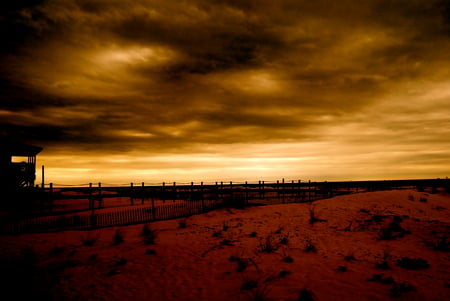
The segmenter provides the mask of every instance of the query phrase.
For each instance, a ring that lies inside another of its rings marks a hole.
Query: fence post
[[[216,180],[215,184],[216,198],[216,202],[219,201],[220,197],[219,190],[218,182]]]
[[[285,202],[285,180],[286,179],[282,178],[282,186],[281,188],[282,200],[283,205]]]
[[[50,183],[49,198],[50,196],[50,211],[53,211],[53,201],[54,203],[53,198],[53,183]]]
[[[262,180],[262,198],[264,201],[265,197],[265,182],[266,181]]]
[[[280,199],[280,188],[279,185],[280,187],[280,182],[281,181],[277,180],[277,198]]]
[[[141,191],[142,195],[141,193],[142,199],[142,206],[144,203],[145,189],[144,182],[142,182],[142,190]]]
[[[245,181],[245,205],[248,205],[248,183],[249,182]]]
[[[204,205],[204,201],[203,186],[203,182],[201,182],[200,191],[201,189],[201,203],[202,205],[201,206],[203,212],[205,209]]]
[[[93,205],[92,194],[92,183],[89,183],[88,196],[89,206],[89,210],[92,210]]]
[[[162,192],[162,197],[161,195],[163,203],[165,203],[165,181],[164,183],[163,181],[161,190]]]
[[[134,191],[133,190],[134,186],[132,182],[130,184],[130,205],[133,206],[134,204],[134,200],[133,195]]]
[[[308,180],[308,201],[311,202],[311,180]]]
[[[233,195],[233,184],[231,180],[230,183],[230,199],[233,203],[234,198]]]
[[[172,199],[173,197],[173,202],[175,202],[177,197],[177,195],[176,182],[173,182],[173,195]]]
[[[156,213],[155,212],[155,207],[154,192],[155,191],[152,187],[151,190],[151,197],[152,213],[152,219],[155,220]]]
[[[98,208],[102,208],[102,189],[101,182],[99,182],[98,185]]]

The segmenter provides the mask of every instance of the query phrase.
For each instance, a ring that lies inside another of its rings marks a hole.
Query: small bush
[[[121,257],[121,259],[115,263],[115,266],[119,266],[124,265],[128,262],[127,261],[124,257]]]
[[[145,255],[156,255],[156,251],[152,249],[148,249],[145,251]]]
[[[406,257],[402,257],[401,259],[397,260],[397,265],[401,267],[406,269],[413,270],[425,269],[429,267],[429,265],[427,261],[423,259],[419,258],[418,259],[414,259]]]
[[[316,299],[315,295],[309,290],[305,288],[301,290],[299,295],[297,299],[297,301],[315,301]]]
[[[309,224],[311,224],[311,225],[317,222],[326,222],[326,220],[317,218],[315,214],[315,208],[316,207],[312,206],[309,209],[310,218],[309,220]]]
[[[265,287],[257,287],[254,292],[253,299],[255,301],[267,301],[271,300],[268,296],[268,291],[267,286],[263,286]]]
[[[287,263],[291,263],[295,261],[294,260],[291,256],[285,256],[283,259],[283,261]]]
[[[349,255],[344,256],[344,260],[349,261],[355,261],[356,259],[353,254],[349,254]]]
[[[413,201],[415,200],[413,195],[411,194],[409,195],[408,196],[408,200]]]
[[[258,287],[258,282],[254,280],[245,280],[241,287],[241,289],[246,290],[250,290]]]
[[[348,271],[347,270],[347,267],[345,266],[341,266],[343,265],[339,266],[338,265],[337,271],[344,272]]]
[[[386,270],[390,269],[390,265],[389,265],[388,261],[387,261],[390,256],[391,255],[387,252],[385,252],[383,256],[383,257],[382,261],[375,264],[376,269],[385,270]]]
[[[229,225],[225,222],[223,222],[222,227],[222,231],[227,231],[229,229]]]
[[[122,243],[123,241],[124,243],[124,236],[121,230],[119,229],[118,228],[115,232],[113,239],[113,245],[118,245]]]
[[[415,291],[415,289],[413,286],[406,282],[399,282],[401,283],[394,282],[393,285],[392,289],[390,290],[392,294],[392,296],[396,298],[400,298],[403,294],[408,292]]]
[[[372,276],[373,277],[366,280],[368,281],[372,281],[379,282],[383,284],[391,284],[395,283],[394,279],[391,277],[387,277],[385,278],[383,274],[375,274]]]
[[[64,247],[60,247],[55,245],[54,247],[50,249],[49,254],[52,256],[60,255],[65,249]]]
[[[307,239],[309,240],[306,240],[306,244],[304,250],[306,252],[311,252],[316,253],[317,251],[317,249],[314,244],[313,244],[311,239]]]
[[[155,242],[157,235],[157,231],[153,229],[152,230],[148,224],[145,224],[143,227],[141,235],[143,238],[144,245],[151,245],[155,244]]]
[[[88,234],[87,236],[81,238],[81,241],[84,246],[94,246],[98,239],[98,236],[93,236]]]
[[[259,246],[259,251],[269,253],[273,252],[277,250],[279,246],[274,236],[270,234],[269,234],[266,238],[260,241]]]
[[[279,272],[279,277],[282,278],[287,276],[291,274],[291,272],[284,270],[283,270]]]
[[[286,235],[282,237],[279,242],[280,244],[287,245],[289,241],[288,235]]]
[[[250,233],[249,236],[252,237],[256,237],[257,236],[257,232],[254,231]]]
[[[181,219],[178,221],[178,227],[181,228],[186,228],[187,226],[187,219],[185,218]]]
[[[450,250],[450,241],[448,241],[448,237],[446,236],[439,238],[433,245],[433,249],[437,251],[449,252]]]
[[[420,202],[426,203],[427,202],[427,198],[420,198]]]

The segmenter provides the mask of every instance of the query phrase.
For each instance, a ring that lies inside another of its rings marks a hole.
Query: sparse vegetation
[[[344,272],[348,271],[347,270],[347,267],[345,266],[340,265],[339,267],[338,265],[337,271]]]
[[[429,265],[427,261],[423,259],[419,258],[415,259],[414,258],[402,257],[401,259],[397,260],[397,265],[401,267],[406,269],[413,270],[425,269],[429,267]]]
[[[120,260],[117,261],[114,266],[117,266],[115,267],[125,265],[127,262],[127,260],[123,257],[121,257]]]
[[[267,235],[265,239],[260,240],[258,250],[262,252],[270,253],[275,251],[277,250],[279,246],[277,241],[274,235],[270,234],[268,235]]]
[[[81,238],[81,241],[84,246],[94,246],[98,239],[98,236],[94,236],[91,234],[89,234]]]
[[[404,229],[400,224],[402,220],[403,219],[399,216],[394,216],[392,222],[389,223],[387,227],[382,227],[378,235],[378,240],[392,240],[398,238],[404,237],[404,235],[409,234],[410,234],[410,231]]]
[[[395,282],[393,278],[391,277],[384,277],[384,274],[375,274],[372,276],[373,277],[366,280],[369,281],[379,282],[383,284],[393,284]]]
[[[62,247],[56,245],[50,249],[49,254],[52,256],[60,255],[65,249],[66,248]]]
[[[390,256],[391,255],[387,252],[385,252],[383,256],[382,261],[375,264],[376,269],[385,270],[391,269],[389,264],[388,259]]]
[[[347,261],[355,261],[356,259],[353,254],[349,254],[349,255],[344,256],[344,259]]]
[[[291,263],[295,261],[294,260],[291,256],[285,256],[283,259],[283,261],[287,263]]]
[[[326,222],[326,220],[317,218],[316,214],[315,213],[315,208],[314,206],[310,206],[309,211],[310,218],[309,220],[309,224],[313,225],[314,223],[319,222]]]
[[[272,300],[268,297],[268,291],[267,286],[259,287],[259,286],[255,289],[253,297],[253,301],[268,301]]]
[[[284,236],[280,238],[279,243],[285,245],[287,245],[289,241],[289,235],[288,234],[284,235]]]
[[[392,289],[390,290],[392,294],[392,296],[396,298],[400,298],[403,294],[408,292],[415,291],[415,289],[413,286],[406,282],[395,282],[394,280]]]
[[[155,242],[157,235],[157,231],[153,229],[152,230],[148,224],[144,224],[141,235],[143,238],[144,245],[151,245],[155,244]]]
[[[309,289],[303,288],[300,292],[299,297],[298,295],[297,301],[315,301],[316,299],[315,295]]]
[[[449,241],[447,236],[445,235],[440,238],[434,243],[433,244],[433,249],[437,251],[449,252],[450,250],[450,241]]]
[[[120,230],[122,229],[117,229],[115,232],[113,239],[113,245],[118,245],[124,242],[124,235],[122,231]]]
[[[254,280],[245,280],[241,287],[241,289],[246,290],[250,290],[258,287],[258,282]]]
[[[187,218],[182,218],[184,219],[180,219],[178,222],[178,226],[181,230],[182,229],[187,227]]]
[[[306,242],[304,249],[305,252],[311,252],[315,253],[317,252],[317,248],[316,247],[313,243],[311,239],[307,239]]]

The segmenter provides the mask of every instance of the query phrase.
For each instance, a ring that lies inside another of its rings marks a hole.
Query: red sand
[[[223,209],[188,218],[186,228],[179,228],[180,219],[150,223],[150,228],[156,231],[157,237],[154,245],[145,245],[141,234],[143,225],[138,225],[80,232],[75,231],[0,237],[2,258],[15,258],[27,248],[31,248],[36,258],[34,272],[43,291],[57,300],[298,300],[301,289],[307,289],[314,294],[316,300],[450,300],[450,255],[447,241],[450,230],[450,196],[440,194],[430,194],[409,190],[400,190],[346,195],[313,203],[315,216],[321,221],[310,224],[310,203],[253,207],[242,209]],[[430,267],[414,270],[398,266],[397,262],[404,257],[426,260]],[[386,228],[395,220],[391,227],[393,238],[385,240],[380,239],[381,228]],[[118,228],[122,232],[124,242],[113,246],[113,238]],[[262,250],[268,237],[273,239],[271,246],[277,249],[270,252]],[[383,270],[376,267],[385,257],[390,269]],[[96,239],[94,246],[86,246],[81,242],[88,238]],[[316,252],[305,252],[308,242],[316,248]],[[151,249],[157,254],[145,254]],[[261,294],[259,299],[254,294]]]

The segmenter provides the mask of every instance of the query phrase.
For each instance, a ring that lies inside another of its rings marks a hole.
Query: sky
[[[411,0],[335,1],[283,0],[279,1],[207,0],[176,1],[166,0],[23,0],[0,3],[0,135],[16,137],[45,149],[37,157],[37,184],[41,183],[40,168],[45,165],[45,181],[63,185],[73,185],[100,181],[104,183],[220,181],[297,180],[347,180],[444,178],[450,175],[450,2],[440,0]]]

